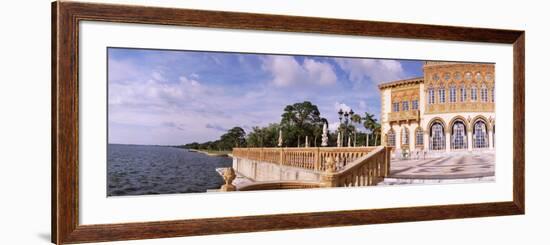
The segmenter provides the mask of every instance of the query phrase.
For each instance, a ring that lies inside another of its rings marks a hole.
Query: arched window
[[[493,102],[494,104],[495,98],[495,90],[494,85],[491,89],[491,102]]]
[[[456,86],[454,85],[453,84],[450,88],[450,102],[452,103],[456,103]]]
[[[465,102],[467,99],[467,91],[465,85],[462,85],[460,88],[460,102]]]
[[[463,121],[456,120],[453,124],[452,128],[451,143],[451,148],[454,149],[466,149],[467,147],[467,140],[466,127]]]
[[[401,134],[401,145],[409,145],[409,132],[407,128],[403,127]]]
[[[484,102],[488,102],[488,90],[486,85],[484,84],[482,84],[481,91],[480,90],[481,94],[481,101]]]
[[[415,140],[415,145],[418,146],[422,146],[424,141],[424,137],[423,139],[424,133],[423,131],[420,127],[416,129],[415,136],[416,142]]]
[[[475,76],[475,80],[478,81],[482,80],[482,74],[479,72],[477,72]]]
[[[409,101],[403,101],[402,104],[402,110],[404,111],[408,111],[409,109]]]
[[[466,72],[465,74],[465,78],[467,81],[471,81],[472,79],[472,73],[470,72]]]
[[[443,124],[439,122],[434,122],[436,123],[433,123],[430,129],[430,150],[441,150],[445,149],[445,140],[444,129]]]
[[[445,97],[446,93],[445,88],[442,84],[438,90],[439,102],[440,103],[445,103],[446,99]]]
[[[433,87],[430,87],[428,90],[428,104],[434,104],[435,102],[435,93]]]
[[[390,129],[387,134],[387,138],[388,142],[387,141],[388,146],[390,146],[394,147],[396,142],[396,137],[394,132],[393,129]]]
[[[415,100],[412,100],[411,105],[412,103],[412,110],[418,110],[418,99],[413,99]]]
[[[444,80],[446,81],[450,80],[451,76],[451,74],[447,72],[447,73],[444,74]]]
[[[398,112],[399,110],[399,102],[393,102],[393,110],[394,112]]]
[[[474,84],[472,84],[471,89],[471,101],[477,101],[477,86]]]
[[[457,82],[461,80],[461,74],[458,72],[456,72],[454,76],[455,81],[457,81]]]
[[[475,122],[474,127],[474,136],[473,134],[474,142],[474,148],[487,148],[488,146],[488,142],[487,127],[484,121],[483,120],[479,120]]]

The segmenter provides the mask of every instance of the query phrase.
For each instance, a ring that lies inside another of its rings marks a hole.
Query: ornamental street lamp
[[[353,110],[351,108],[349,111],[345,111],[341,109],[338,112],[341,128],[340,126],[339,131],[343,130],[342,135],[342,142],[346,142],[346,138],[347,136],[348,147],[352,146],[351,145],[350,140],[351,136],[349,131],[349,127],[351,123],[351,119],[354,114],[355,114]],[[342,129],[342,125],[345,127]]]

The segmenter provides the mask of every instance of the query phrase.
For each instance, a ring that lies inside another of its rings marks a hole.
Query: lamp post
[[[342,132],[343,143],[344,142],[346,142],[346,138],[347,136],[348,147],[352,146],[351,145],[350,140],[351,136],[349,131],[348,133],[350,122],[351,124],[351,118],[354,114],[354,112],[351,108],[349,111],[345,111],[341,109],[338,112],[339,117],[340,125],[344,125],[344,132]],[[342,129],[340,126],[339,131],[342,131]]]

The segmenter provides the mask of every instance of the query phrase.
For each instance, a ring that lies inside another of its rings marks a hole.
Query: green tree
[[[323,120],[320,116],[320,113],[317,106],[308,101],[305,101],[300,103],[296,103],[292,105],[287,105],[284,109],[281,120],[281,127],[283,128],[285,135],[285,139],[286,145],[295,145],[299,146],[302,138],[305,138],[305,136],[310,136],[314,135],[315,128],[322,124]]]
[[[381,125],[378,123],[376,123],[374,129],[375,140],[374,143],[376,145],[380,145],[381,141],[380,143],[379,141],[381,134]]]
[[[378,140],[380,133],[380,125],[377,121],[377,120],[374,116],[374,114],[371,114],[367,112],[365,112],[365,117],[361,119],[363,119],[363,126],[374,136],[374,140],[373,144],[376,145],[378,145]]]
[[[244,146],[246,141],[245,138],[246,133],[245,132],[241,127],[233,127],[232,129],[228,130],[228,132],[224,134],[220,137],[220,144],[219,148],[222,150],[229,150],[233,148],[233,147],[237,147]]]
[[[247,135],[246,140],[247,147],[276,147],[278,143],[278,135],[279,135],[278,131],[280,127],[278,123],[269,124],[267,127],[260,128],[262,127],[253,127],[252,131]]]
[[[353,125],[354,124],[361,124],[362,120],[361,116],[360,116],[357,114],[353,114],[350,119]],[[357,131],[355,127],[354,126],[352,133],[353,131],[353,136],[354,136],[353,140],[354,142],[354,146],[356,145],[357,141]]]

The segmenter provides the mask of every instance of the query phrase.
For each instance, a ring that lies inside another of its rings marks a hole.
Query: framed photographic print
[[[58,1],[52,5],[52,243],[61,244],[244,232],[523,214],[525,210],[524,191],[524,65],[525,35],[524,31],[334,19]]]

